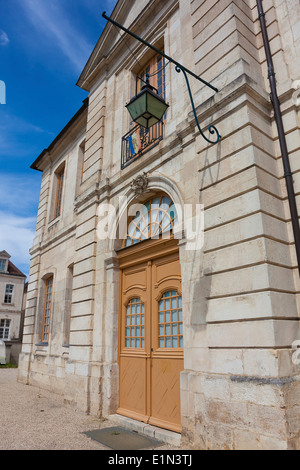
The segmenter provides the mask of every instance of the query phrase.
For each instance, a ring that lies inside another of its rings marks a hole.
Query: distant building
[[[1,251],[0,254],[0,340],[4,341],[6,346],[6,362],[18,364],[18,357],[21,350],[23,332],[24,318],[24,311],[25,313],[24,302],[25,293],[27,290],[27,283],[25,289],[25,283],[26,277],[10,260],[11,256],[5,251]]]

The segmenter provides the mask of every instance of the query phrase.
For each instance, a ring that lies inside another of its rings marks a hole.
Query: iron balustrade
[[[137,125],[126,134],[122,138],[121,168],[123,169],[135,161],[158,144],[163,138],[163,127],[164,125],[162,121],[160,121],[149,129],[147,129],[139,125]]]

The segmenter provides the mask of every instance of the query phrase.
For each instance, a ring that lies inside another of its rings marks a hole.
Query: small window
[[[14,286],[9,284],[7,285],[6,285],[4,301],[5,304],[11,304],[12,302],[12,301]]]
[[[144,304],[142,303],[140,298],[133,298],[128,304],[126,310],[125,333],[125,348],[144,348],[144,333],[145,317]]]
[[[60,216],[61,215],[62,197],[63,190],[64,174],[64,167],[60,172],[56,173],[56,190],[55,197],[54,212],[53,217],[54,219]]]
[[[159,309],[158,313],[159,317],[158,327],[159,331],[158,333],[159,345],[160,348],[183,348],[183,330],[182,307],[182,296],[176,291],[171,290],[165,293],[159,302]]]
[[[0,339],[4,339],[5,340],[9,339],[9,335],[10,325],[11,320],[7,319],[1,319],[0,322]]]
[[[0,259],[0,272],[5,272],[6,262],[6,260]]]
[[[48,342],[49,338],[50,328],[50,322],[52,303],[52,295],[53,281],[53,277],[52,277],[46,280],[44,304],[43,320],[42,331],[42,342]]]

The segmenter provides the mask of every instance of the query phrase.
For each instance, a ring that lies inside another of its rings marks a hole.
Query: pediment
[[[107,22],[97,43],[80,76],[78,80],[77,85],[87,91],[90,91],[92,81],[96,70],[100,68],[100,63],[102,74],[106,64],[106,59],[119,41],[124,32],[112,24]],[[145,12],[150,9],[152,5],[156,3],[156,0],[119,0],[116,5],[111,15],[111,18],[128,29],[132,29],[136,21],[142,17]]]

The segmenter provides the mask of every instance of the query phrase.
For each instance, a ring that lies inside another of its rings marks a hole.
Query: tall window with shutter
[[[53,283],[53,277],[51,277],[46,280],[45,287],[44,308],[43,314],[42,333],[42,342],[48,342],[49,338],[50,328],[50,322],[52,306]]]
[[[64,178],[64,167],[57,173],[56,174],[56,187],[55,200],[53,218],[54,219],[60,216],[61,215],[62,199],[63,188]]]

